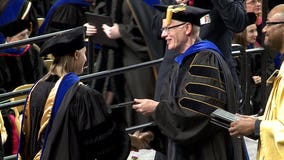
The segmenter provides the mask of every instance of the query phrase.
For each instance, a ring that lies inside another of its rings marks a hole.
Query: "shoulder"
[[[202,51],[201,51],[195,54],[195,56],[192,62],[192,64],[207,65],[211,66],[215,66],[219,64],[220,59],[215,55],[219,53],[213,53],[213,51],[208,50],[204,50]]]
[[[53,16],[58,15],[68,15],[77,13],[77,12],[81,13],[82,11],[82,7],[78,5],[74,4],[64,4],[55,9],[54,14],[53,12]]]
[[[77,101],[86,102],[86,101],[91,105],[95,105],[95,104],[99,106],[106,106],[104,99],[101,93],[93,89],[88,86],[81,83],[77,84],[79,85],[77,90],[75,94],[75,99],[79,100]]]
[[[84,84],[80,83],[78,84],[78,88],[76,92],[76,96],[79,97],[83,98],[88,97],[94,97],[103,98],[101,93],[95,90]]]

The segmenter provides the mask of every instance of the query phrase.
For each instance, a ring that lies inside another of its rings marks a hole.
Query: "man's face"
[[[182,53],[188,48],[185,48],[185,44],[187,40],[188,36],[186,34],[186,26],[188,23],[175,20],[172,20],[170,25],[166,27],[166,19],[163,19],[162,30],[162,32],[161,37],[165,39],[167,43],[167,46],[169,50],[175,50],[181,53]]]
[[[281,14],[273,11],[271,11],[268,15],[267,19],[267,23],[265,27],[263,28],[263,32],[265,35],[264,44],[272,49],[279,51],[283,48],[282,47],[284,36],[284,24],[278,23],[279,22],[283,22],[283,18]]]

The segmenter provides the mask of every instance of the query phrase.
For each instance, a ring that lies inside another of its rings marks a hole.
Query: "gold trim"
[[[191,68],[195,66],[207,68],[211,68],[217,70],[219,72],[220,71],[218,67],[206,65],[202,65],[195,64],[191,65]]]
[[[202,83],[191,82],[187,82],[189,83],[186,83],[186,85],[191,84],[197,84],[201,85],[206,86],[217,89],[223,92],[225,92],[225,90],[224,89],[213,86]]]
[[[24,112],[24,114],[21,131],[24,136],[23,138],[25,138],[25,144],[23,150],[24,154],[26,159],[30,159],[30,155],[31,156],[29,152],[30,142],[30,134],[31,122],[30,115],[31,117],[30,110],[30,103],[31,95],[33,91],[37,84],[41,82],[43,80],[39,80],[32,88],[28,95],[27,100],[25,105],[26,105]],[[18,156],[20,160],[22,158],[19,152]]]
[[[197,94],[188,92],[185,90],[186,93],[190,95],[199,96],[209,98],[219,102],[219,103],[223,103],[225,106],[225,102],[213,97],[200,94]]]
[[[184,97],[179,99],[179,103],[180,105],[180,100],[183,99],[187,99],[196,101],[207,105],[218,109],[223,109],[219,107],[205,102],[192,98]]]
[[[44,108],[44,112],[41,119],[40,125],[40,129],[38,133],[38,141],[39,139],[41,134],[48,124],[49,121],[51,116],[52,110],[54,103],[56,94],[58,90],[60,84],[64,76],[62,76],[56,83],[55,85],[50,92],[46,101]]]
[[[187,99],[199,102],[207,105],[213,107],[217,109],[220,109],[220,107],[217,107],[217,106],[206,103],[192,98],[188,98],[185,97],[181,98],[180,98],[178,102],[180,108],[187,110],[193,111],[193,112],[204,115],[208,117],[211,117],[207,115],[196,111],[186,107],[182,105],[181,105],[180,101],[183,99]]]
[[[185,4],[182,4],[178,5],[169,5],[167,9],[166,18],[166,27],[168,27],[171,23],[173,13],[176,13],[186,10],[186,6]]]
[[[42,149],[40,149],[38,153],[37,153],[33,159],[34,160],[40,160],[41,155],[42,153]]]
[[[192,74],[188,71],[189,76],[197,77],[201,78],[210,79],[217,82],[221,83],[222,85],[226,84],[222,81],[221,81],[218,79],[210,77],[203,76]],[[219,73],[220,73],[220,72],[219,71]]]
[[[210,66],[202,65],[195,64],[198,59],[200,55],[198,54],[196,54],[193,59],[191,63],[190,62],[189,67],[191,70],[192,66],[204,66],[207,68],[209,68],[216,69],[220,75],[222,72],[218,67]],[[224,82],[223,81],[219,81],[219,79],[215,79],[211,77],[200,76],[191,74],[192,73],[188,72],[190,76],[191,75],[192,76],[206,78],[211,79],[220,83],[224,85]]]

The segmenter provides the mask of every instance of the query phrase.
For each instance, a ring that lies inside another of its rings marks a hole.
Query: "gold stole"
[[[44,108],[44,112],[40,123],[40,129],[38,133],[38,141],[40,137],[40,136],[48,124],[49,121],[51,116],[52,110],[54,103],[56,94],[60,84],[64,76],[62,76],[56,83],[55,85],[50,92],[45,104]],[[28,97],[26,104],[26,108],[25,113],[23,126],[22,130],[23,134],[25,137],[25,154],[27,157],[27,159],[31,159],[29,153],[28,154],[29,149],[30,135],[30,120],[31,122],[30,115],[31,117],[30,110],[30,98],[32,91],[31,91]],[[39,150],[39,151],[33,159],[34,160],[40,160],[41,155],[42,153],[42,149]],[[20,160],[22,159],[20,155],[19,154],[18,159]],[[41,81],[43,80],[40,80],[36,85]]]

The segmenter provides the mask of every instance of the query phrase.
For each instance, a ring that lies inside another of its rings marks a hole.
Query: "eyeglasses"
[[[165,27],[161,28],[161,32],[167,32],[171,29],[173,29],[183,25],[187,23],[188,22],[186,22],[176,25],[168,27]]]
[[[284,24],[284,21],[280,21],[276,22],[266,22],[265,26],[269,27],[270,26],[278,24]]]

